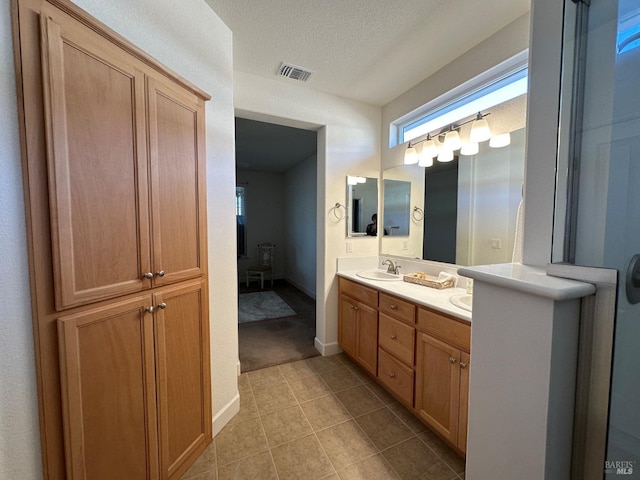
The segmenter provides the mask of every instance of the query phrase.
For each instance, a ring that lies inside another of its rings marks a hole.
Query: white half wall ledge
[[[544,268],[528,266],[516,263],[508,263],[458,268],[459,274],[479,281],[536,296],[543,297],[558,301],[581,298],[596,293],[596,288],[593,284],[549,276]]]
[[[314,347],[320,352],[322,356],[328,356],[340,353],[343,351],[337,342],[333,342],[325,344],[320,341],[316,336],[314,339]]]
[[[213,418],[213,436],[215,437],[230,421],[240,410],[240,396],[238,392],[230,401],[217,412]]]

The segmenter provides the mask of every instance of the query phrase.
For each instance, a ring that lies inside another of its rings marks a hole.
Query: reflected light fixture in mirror
[[[478,154],[479,150],[479,144],[474,142],[475,143],[465,143],[460,150],[460,154],[462,155],[469,156]]]
[[[462,142],[459,134],[457,130],[453,129],[446,133],[444,140],[444,147],[452,152],[455,150],[459,150],[462,146]]]
[[[453,161],[454,157],[453,151],[448,149],[442,148],[439,153],[437,157],[438,162],[444,163]]]
[[[499,148],[504,147],[510,145],[511,141],[510,133],[506,133],[502,134],[491,137],[489,141],[489,146],[493,148]]]

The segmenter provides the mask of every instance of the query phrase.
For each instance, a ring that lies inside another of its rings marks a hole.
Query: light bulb
[[[405,165],[409,165],[418,163],[419,159],[416,149],[413,147],[408,147],[405,153],[404,162]]]
[[[367,179],[364,177],[357,176],[359,177],[355,177],[357,183],[360,184],[366,183],[366,182]]]
[[[480,112],[477,119],[472,123],[469,138],[470,143],[476,143],[485,141],[491,139],[491,133],[487,119],[482,118]]]
[[[509,145],[511,140],[510,137],[510,133],[506,133],[502,134],[491,137],[490,141],[489,142],[489,146],[495,148],[499,148],[504,147]]]
[[[446,133],[444,140],[444,145],[448,150],[452,151],[460,149],[462,144],[458,131],[453,130]]]
[[[350,185],[356,185],[358,183],[356,177],[350,176],[348,176],[347,179],[347,184]]]
[[[461,147],[460,154],[463,155],[467,156],[476,155],[479,151],[479,147],[478,143],[466,143]]]
[[[437,158],[438,162],[442,162],[443,163],[452,161],[454,158],[453,151],[445,148],[442,148],[439,153]]]
[[[419,159],[418,166],[423,167],[429,167],[433,166],[433,156],[431,156],[427,154],[425,154],[425,149],[424,147],[422,151],[419,155]]]

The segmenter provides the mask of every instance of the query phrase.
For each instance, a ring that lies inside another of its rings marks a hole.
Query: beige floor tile
[[[367,388],[369,388],[376,396],[379,399],[386,405],[390,405],[398,402],[393,396],[377,383],[375,382],[367,384]]]
[[[456,480],[460,477],[452,470],[442,461],[438,461],[433,465],[424,473],[420,476],[420,480]]]
[[[314,357],[307,359],[307,361],[313,370],[317,373],[324,373],[343,367],[344,363],[335,355],[331,356],[320,356]]]
[[[316,431],[332,426],[345,421],[351,419],[349,412],[345,408],[336,398],[333,394],[323,397],[303,403],[300,405],[315,432]]]
[[[212,471],[215,474],[217,466],[215,448],[214,442],[212,442],[204,451],[185,473],[181,478],[184,479],[198,477],[204,474],[209,474],[210,476]],[[209,478],[215,478],[215,475]]]
[[[310,435],[301,439],[290,442],[272,449],[272,455],[280,480],[291,480],[295,479],[314,480],[318,480],[335,473],[332,465],[315,435]]]
[[[388,408],[402,420],[413,432],[417,434],[425,431],[429,428],[412,413],[405,407],[399,403],[388,405]]]
[[[264,435],[262,426],[259,417],[242,422],[225,426],[222,430],[215,438],[216,457],[218,467],[237,461],[241,459],[267,450],[268,446],[267,441]]]
[[[261,419],[270,448],[298,439],[313,433],[313,431],[301,408],[297,406],[284,409],[262,416]]]
[[[320,376],[326,384],[330,387],[333,392],[337,392],[362,385],[362,382],[356,377],[345,367],[341,367],[341,368],[320,374]]]
[[[363,369],[357,365],[352,363],[346,367],[350,370],[350,372],[356,376],[362,383],[366,384],[375,383],[374,378],[370,375]]]
[[[186,477],[181,477],[182,480],[217,480],[218,478],[217,474],[217,470],[214,469],[194,476]]]
[[[404,442],[388,449],[382,452],[385,458],[403,480],[419,480],[422,475],[440,461],[437,455],[415,436]]]
[[[263,452],[258,454],[224,466],[219,469],[218,476],[218,480],[279,480],[274,467],[270,452]]]
[[[380,453],[374,456],[366,458],[349,466],[339,469],[339,475],[342,480],[385,480],[400,479]]]
[[[281,372],[280,368],[277,366],[266,368],[252,371],[247,373],[252,389],[261,388],[267,386],[271,386],[287,382]]]
[[[353,420],[348,421],[323,430],[316,433],[319,440],[335,468],[339,469],[377,453],[376,448]]]
[[[442,456],[442,460],[457,474],[462,474],[465,472],[466,464],[465,459],[456,452],[451,449]]]
[[[253,394],[250,389],[245,393],[240,392],[240,409],[238,413],[230,420],[229,424],[237,423],[242,422],[249,419],[258,417],[259,415],[256,403]]]
[[[387,408],[382,408],[356,418],[356,422],[368,436],[377,448],[382,451],[392,446],[402,442],[415,435],[400,419]]]
[[[253,392],[257,407],[260,414],[261,415],[279,410],[285,408],[296,405],[297,401],[287,383],[257,388],[253,388]]]
[[[299,402],[301,403],[333,393],[327,385],[321,378],[320,376],[314,373],[313,376],[309,376],[296,381],[289,381],[289,385],[294,394]]]
[[[288,382],[299,380],[306,377],[316,374],[315,370],[313,370],[307,360],[303,360],[299,361],[285,364],[279,366],[280,371],[285,378]]]
[[[337,397],[353,417],[356,417],[370,412],[383,407],[383,403],[364,385],[336,393],[336,397]]]
[[[319,480],[341,480],[339,476],[335,473],[325,477]]]
[[[250,385],[248,373],[242,373],[238,378],[238,388],[239,392],[241,395],[243,394],[251,391],[251,387]]]
[[[451,463],[455,463],[458,458],[463,461],[455,451],[431,430],[427,428],[425,431],[419,434],[419,438],[428,446],[440,457],[444,459],[448,463],[446,459],[451,459]],[[461,470],[455,473],[460,473],[465,470],[463,467]]]

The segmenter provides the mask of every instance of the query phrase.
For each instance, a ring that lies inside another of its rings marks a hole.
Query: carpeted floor
[[[239,353],[242,372],[250,371],[303,359],[319,355],[313,344],[315,336],[315,300],[283,280],[275,280],[273,288],[265,286],[264,291],[275,291],[298,315],[239,324]],[[239,285],[239,294],[262,291],[254,281],[248,289],[243,283]]]
[[[238,323],[244,323],[256,321],[261,321],[276,318],[295,316],[296,312],[273,290],[259,292],[243,293],[239,295],[238,318]]]

